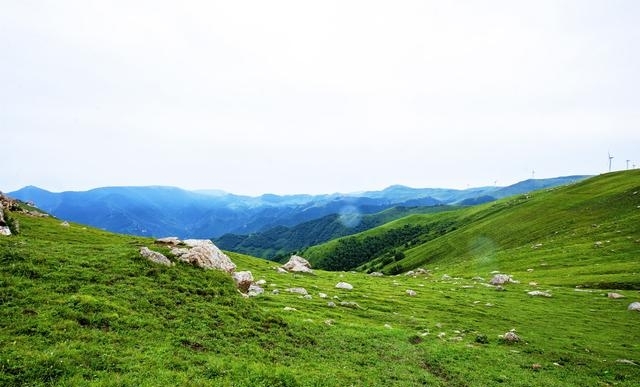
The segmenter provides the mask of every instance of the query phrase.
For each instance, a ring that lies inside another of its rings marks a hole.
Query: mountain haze
[[[156,186],[140,187],[103,187],[87,191],[54,193],[31,186],[10,193],[14,198],[33,202],[37,207],[62,219],[83,223],[114,232],[143,236],[160,236],[173,235],[185,238],[207,238],[218,237],[226,233],[247,234],[263,231],[279,226],[291,227],[300,223],[349,210],[364,214],[372,214],[397,206],[428,206],[453,203],[481,197],[485,200],[496,199],[517,192],[528,192],[533,186],[566,184],[584,178],[584,176],[571,176],[554,179],[529,180],[510,187],[488,187],[463,190],[443,189],[417,189],[394,185],[384,190],[352,194],[306,195],[280,195],[267,194],[257,197],[240,196],[219,191],[189,191],[173,187]]]

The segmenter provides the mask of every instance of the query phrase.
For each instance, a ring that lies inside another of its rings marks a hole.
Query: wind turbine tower
[[[612,159],[615,157],[611,155],[609,151],[608,155],[609,161],[609,172],[611,172],[612,163]]]
[[[628,171],[629,167],[629,162],[632,160],[627,159],[626,162],[626,168]]]

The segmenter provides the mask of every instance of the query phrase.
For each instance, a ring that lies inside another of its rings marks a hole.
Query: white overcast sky
[[[401,184],[417,187],[452,187],[507,185],[531,177],[534,169],[536,178],[607,172],[609,151],[613,156],[613,170],[640,163],[640,1],[539,0],[525,1],[129,1],[6,1],[0,2],[0,190],[7,192],[30,184],[54,191],[78,190],[117,185],[170,185],[190,189],[215,188],[241,194],[352,192]]]

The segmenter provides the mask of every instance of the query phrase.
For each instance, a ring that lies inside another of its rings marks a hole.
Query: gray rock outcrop
[[[281,267],[290,272],[294,272],[311,273],[313,272],[310,264],[307,260],[301,257],[296,255],[292,255],[287,263],[286,263]]]
[[[552,297],[552,295],[548,292],[544,291],[534,290],[535,291],[531,291],[527,292],[528,295],[533,296],[548,297]]]
[[[141,256],[145,258],[154,263],[161,264],[166,266],[170,266],[174,265],[166,256],[158,252],[151,250],[147,247],[141,247],[140,252]]]
[[[289,288],[285,290],[290,293],[294,293],[303,295],[307,295],[308,293],[306,289],[301,287],[297,287],[293,288]]]
[[[182,242],[190,248],[183,254],[176,254],[181,261],[187,262],[199,267],[206,269],[216,269],[231,273],[235,271],[236,266],[227,255],[222,252],[211,240],[188,239]],[[179,249],[174,249],[175,253]]]

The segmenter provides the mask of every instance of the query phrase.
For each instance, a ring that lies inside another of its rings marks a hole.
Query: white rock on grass
[[[250,287],[253,282],[253,277],[251,271],[240,271],[232,274],[232,277],[235,282],[237,287],[241,292],[246,293],[248,292]]]
[[[290,293],[294,293],[303,295],[307,295],[308,293],[306,289],[301,287],[296,287],[292,288],[289,288],[285,290]]]
[[[384,276],[384,274],[380,272],[373,272],[369,274],[370,276],[375,277],[380,277]]]
[[[633,302],[628,306],[628,310],[640,311],[640,302]]]
[[[147,259],[152,262],[160,264],[167,266],[172,266],[173,264],[167,257],[160,253],[155,251],[150,250],[148,247],[141,247],[140,252],[141,256]]]
[[[284,307],[283,310],[286,311],[297,311],[297,309],[292,307]]]
[[[520,337],[513,331],[510,331],[501,336],[504,341],[507,342],[511,343],[518,342],[520,341]]]
[[[320,292],[322,293],[318,293],[318,295],[319,297],[324,299],[328,297],[327,294]]]
[[[346,282],[340,282],[336,284],[335,288],[339,289],[352,290],[353,288],[354,287],[350,284]]]
[[[612,292],[607,294],[607,297],[611,299],[620,299],[626,297],[623,295],[618,293]]]
[[[251,297],[255,297],[264,293],[264,289],[256,284],[251,284],[249,287],[248,292],[247,294]]]
[[[413,290],[409,289],[405,291],[408,296],[414,297],[418,294]]]
[[[530,291],[526,293],[531,296],[552,297],[553,296],[549,293],[544,291],[534,290],[536,291]]]
[[[493,285],[502,285],[508,283],[516,283],[512,278],[510,275],[504,274],[495,274],[491,280],[490,279],[490,284]]]
[[[189,251],[179,257],[179,259],[205,269],[216,269],[231,273],[235,271],[236,266],[227,255],[222,252],[218,247],[214,245],[212,241],[207,239],[189,239],[184,241],[184,244],[190,247]]]
[[[282,268],[290,272],[295,272],[312,273],[311,265],[307,260],[301,257],[296,255],[292,255],[287,263],[282,266]]]

